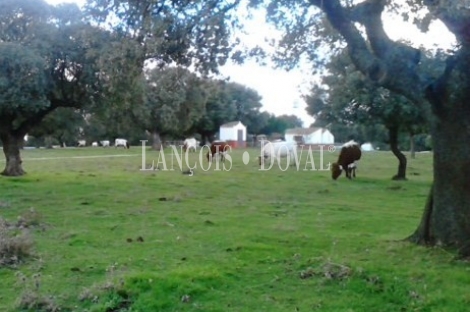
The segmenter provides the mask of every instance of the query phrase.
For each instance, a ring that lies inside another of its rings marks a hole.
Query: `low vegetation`
[[[470,280],[467,263],[455,260],[453,253],[437,248],[428,249],[402,241],[417,226],[431,181],[431,153],[421,153],[409,162],[409,181],[391,181],[396,164],[392,153],[366,152],[359,163],[356,180],[349,181],[343,175],[335,182],[328,171],[297,171],[292,168],[284,172],[275,167],[269,171],[259,171],[256,158],[258,151],[250,150],[251,162],[247,165],[242,164],[242,149],[232,152],[233,165],[230,171],[206,171],[196,168],[193,176],[182,174],[178,168],[173,171],[141,171],[141,148],[126,150],[87,148],[56,150],[24,150],[26,177],[0,179],[0,217],[15,225],[11,230],[18,234],[27,230],[31,242],[20,264],[0,267],[0,310],[5,311],[398,311],[464,311],[470,300],[466,288]],[[159,162],[157,152],[147,151],[147,164]],[[324,163],[336,161],[337,154],[324,153]],[[320,167],[320,155],[313,152],[315,167]],[[70,158],[78,156],[101,156],[92,158]]]

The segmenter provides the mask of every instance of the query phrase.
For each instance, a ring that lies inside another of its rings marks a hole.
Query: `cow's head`
[[[333,180],[335,180],[341,175],[343,167],[337,163],[333,163],[331,167],[332,176]]]

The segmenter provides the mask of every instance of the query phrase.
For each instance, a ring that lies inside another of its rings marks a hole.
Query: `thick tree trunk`
[[[458,249],[460,254],[465,257],[470,257],[470,131],[470,104],[469,77],[466,84],[460,85],[451,82],[446,86],[451,90],[433,94],[436,100],[433,104],[435,118],[431,126],[431,133],[433,141],[433,168],[434,182],[419,226],[409,239],[417,243],[431,245],[439,245]],[[468,58],[461,58],[466,64],[465,68],[470,68],[470,62]],[[463,83],[463,75],[459,75],[457,80]],[[448,96],[449,92],[454,96]]]
[[[457,248],[462,256],[470,257],[470,143],[470,119],[462,116],[470,116],[470,106],[465,108],[465,104],[455,105],[461,107],[453,107],[452,112],[447,118],[436,123],[432,134],[434,151],[434,162],[433,166],[434,180],[425,208],[420,225],[409,239],[414,242],[427,245],[438,245]]]
[[[410,134],[410,157],[413,159],[415,159],[415,138],[413,134]]]
[[[156,150],[160,150],[162,149],[162,145],[161,138],[159,132],[155,131],[153,131],[151,132],[152,140],[152,149]]]
[[[17,135],[15,136],[11,134],[0,134],[0,138],[2,142],[3,146],[3,151],[5,155],[6,163],[4,170],[1,173],[1,175],[8,176],[21,176],[26,173],[22,167],[22,162],[20,154],[20,150],[23,144],[24,136],[22,135]]]
[[[406,180],[406,175],[407,161],[406,156],[402,153],[398,147],[398,128],[396,127],[392,127],[390,128],[389,129],[389,142],[392,153],[396,156],[399,162],[397,174],[391,179],[395,180]]]

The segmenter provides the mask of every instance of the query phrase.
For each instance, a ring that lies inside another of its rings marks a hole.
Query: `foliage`
[[[230,28],[238,23],[230,24],[229,20],[238,4],[239,0],[229,1],[216,0],[202,1],[161,1],[157,2],[149,0],[139,1],[118,0],[110,2],[106,2],[95,0],[89,0],[87,4],[87,10],[90,20],[112,28],[115,32],[125,36],[131,40],[133,54],[131,58],[139,68],[143,68],[144,62],[148,60],[155,61],[157,65],[169,65],[174,63],[186,67],[194,66],[197,70],[204,72],[217,71],[217,66],[223,65],[232,46],[229,42]]]
[[[236,114],[232,120],[240,120],[247,128],[252,133],[256,133],[257,130],[258,132],[262,125],[256,123],[261,120],[257,117],[261,114],[259,110],[262,106],[261,101],[262,97],[257,93],[257,91],[241,84],[232,82],[227,82],[224,87],[224,91],[227,95],[228,101],[231,101],[236,109]]]
[[[36,112],[48,106],[46,95],[49,91],[45,68],[46,66],[45,60],[31,49],[27,47],[23,47],[19,44],[15,43],[4,43],[0,45],[0,116],[5,119],[10,116],[15,116],[16,112],[21,112],[26,115]]]
[[[81,136],[81,130],[85,125],[85,120],[82,111],[70,108],[58,108],[46,116],[40,125],[31,130],[28,134],[31,137],[38,138],[51,137],[56,138],[61,146],[65,145],[70,146],[76,145],[77,141]]]
[[[261,113],[259,110],[261,107],[261,96],[254,90],[242,84],[213,79],[206,79],[205,83],[208,96],[204,112],[200,119],[193,126],[189,132],[199,133],[205,137],[210,138],[219,131],[219,127],[223,124],[231,121],[240,120],[247,128],[250,133],[257,131],[263,126],[264,119],[260,118]]]
[[[275,133],[281,133],[281,134],[285,133],[285,130],[291,128],[302,127],[302,122],[297,116],[293,115],[286,115],[276,116],[271,114],[268,119],[266,126],[261,129],[260,133],[268,135]]]
[[[145,103],[141,110],[136,113],[136,117],[143,129],[153,132],[177,136],[186,131],[199,119],[204,111],[204,107],[206,102],[206,93],[203,87],[202,80],[186,69],[178,67],[169,67],[164,69],[156,68],[149,71],[145,90]]]
[[[378,126],[382,125],[387,129],[398,129],[402,132],[416,134],[425,129],[425,113],[402,96],[383,88],[371,81],[355,68],[345,50],[340,53],[332,57],[326,68],[329,74],[322,77],[322,84],[313,86],[310,93],[304,97],[307,104],[307,111],[319,122],[342,125],[349,128],[365,129],[370,128],[377,130]],[[364,130],[361,135],[355,135],[367,141],[372,141],[379,139],[376,131],[368,131],[370,136],[364,137]],[[381,137],[383,141],[388,141],[388,133]]]
[[[189,132],[199,133],[204,137],[210,137],[219,131],[219,126],[227,122],[233,121],[236,116],[237,110],[235,104],[226,92],[226,82],[222,80],[213,80],[207,79],[206,82],[208,94],[207,102],[206,103],[204,113],[201,117]]]

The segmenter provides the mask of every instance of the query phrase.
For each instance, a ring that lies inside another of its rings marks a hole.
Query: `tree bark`
[[[162,144],[160,135],[158,131],[153,131],[151,132],[152,140],[152,149],[157,150],[161,150],[162,148]]]
[[[470,142],[470,131],[464,129],[470,129],[470,119],[460,116],[470,116],[470,107],[464,109],[465,104],[461,104],[456,108],[451,108],[455,113],[454,117],[443,119],[435,126],[432,134],[434,150],[433,156],[434,160],[433,168],[434,180],[420,224],[414,233],[408,239],[418,244],[444,246],[458,249],[461,256],[470,257],[470,157],[470,145],[465,142]]]
[[[415,138],[413,134],[410,134],[410,157],[413,159],[415,159]]]
[[[21,176],[26,173],[22,167],[22,162],[20,154],[20,150],[24,139],[23,135],[4,134],[0,134],[0,138],[2,142],[3,146],[3,151],[5,155],[6,163],[4,170],[0,174],[6,176]]]
[[[398,146],[398,127],[390,127],[389,130],[389,142],[392,153],[396,156],[399,162],[397,174],[391,179],[395,180],[406,180],[406,175],[407,161],[406,157],[400,150]]]

